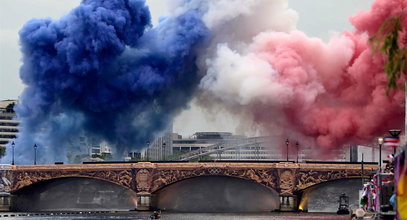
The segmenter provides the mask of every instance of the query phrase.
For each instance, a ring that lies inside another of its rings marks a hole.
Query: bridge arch
[[[118,183],[118,182],[103,178],[98,177],[94,177],[82,175],[63,175],[65,176],[54,177],[47,179],[42,179],[35,182],[30,182],[32,183],[26,182],[17,182],[15,188],[12,189],[11,193],[16,194],[20,193],[22,191],[26,190],[26,188],[33,187],[38,186],[36,185],[44,184],[44,183],[56,180],[60,180],[72,178],[91,179],[103,181],[111,183],[120,187],[122,187],[128,190],[132,190],[132,189],[122,184]]]
[[[229,176],[217,175],[202,175],[179,180],[167,185],[153,192],[152,197],[152,207],[157,209],[181,212],[252,212],[271,211],[279,209],[280,204],[279,193],[275,190],[253,181],[242,178]]]
[[[301,200],[300,200],[298,209],[311,212],[336,212],[338,208],[338,204],[339,196],[343,193],[349,197],[349,204],[351,208],[358,207],[359,201],[359,190],[362,189],[362,182],[361,178],[353,177],[349,177],[345,178],[340,178],[314,184],[308,187],[296,192],[300,196]]]
[[[37,172],[37,171],[30,170],[28,171],[15,171],[13,175],[13,185],[10,191],[13,193],[21,189],[36,183],[49,180],[74,177],[81,178],[85,178],[96,179],[106,181],[126,188],[132,190],[131,186],[132,182],[131,170],[111,170],[85,171],[81,172],[75,171],[62,171],[58,172],[50,171]]]
[[[155,173],[152,177],[152,184],[151,192],[154,193],[158,191],[163,188],[175,183],[193,178],[207,176],[217,176],[230,177],[249,181],[263,186],[271,190],[278,191],[277,176],[276,170],[268,169],[259,169],[247,168],[243,169],[235,170],[229,168],[219,167],[206,167],[208,168],[203,168],[191,170],[162,170]]]
[[[361,181],[362,181],[360,176],[349,176],[347,177],[342,177],[334,179],[325,180],[320,182],[316,182],[312,184],[310,184],[305,187],[298,188],[293,192],[296,193],[300,193],[308,190],[314,188],[319,187],[333,183],[335,183],[342,180],[353,180],[357,179],[360,183],[360,187],[361,185]],[[365,179],[368,179],[368,177],[365,177]]]
[[[11,209],[15,211],[50,211],[73,210],[124,210],[135,209],[137,205],[137,196],[134,191],[117,183],[98,178],[85,177],[81,176],[65,176],[63,177],[55,178],[39,181],[23,187],[12,192],[13,198]]]

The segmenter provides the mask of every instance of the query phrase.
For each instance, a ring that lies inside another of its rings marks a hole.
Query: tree
[[[400,34],[407,32],[406,27],[402,26],[403,13],[402,15],[390,17],[383,22],[379,29],[377,33],[370,38],[370,43],[372,48],[373,54],[378,53],[384,55],[385,61],[384,72],[386,73],[388,81],[388,90],[396,89],[405,85],[397,85],[398,81],[402,75],[407,75],[407,43],[407,39],[402,39]]]
[[[13,102],[9,104],[6,106],[6,112],[9,113],[14,113],[14,109],[15,103]]]
[[[0,158],[4,156],[6,152],[6,147],[0,147]]]

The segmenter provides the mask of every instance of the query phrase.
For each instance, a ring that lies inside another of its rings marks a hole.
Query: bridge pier
[[[11,202],[11,198],[10,191],[12,185],[11,178],[11,165],[0,165],[0,211],[10,211]]]
[[[280,211],[297,211],[297,197],[295,195],[287,194],[281,194],[280,197]]]
[[[136,210],[141,211],[146,211],[151,209],[151,195],[150,193],[146,193],[142,192],[144,193],[137,193],[137,205]]]
[[[10,193],[1,192],[0,195],[0,211],[10,211],[11,198]]]

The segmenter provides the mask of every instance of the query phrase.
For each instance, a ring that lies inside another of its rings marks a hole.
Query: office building
[[[94,146],[90,148],[90,157],[93,158],[97,158],[106,159],[111,158],[112,154],[111,149],[105,142],[103,142],[98,146]]]
[[[19,121],[15,120],[16,115],[14,111],[14,105],[18,103],[18,101],[16,100],[3,100],[1,101],[0,102],[0,156],[3,156],[5,152],[6,144],[17,137],[18,133],[18,129]]]
[[[173,133],[168,132],[163,135],[163,136],[158,138],[154,141],[151,143],[147,142],[148,147],[143,154],[144,160],[155,161],[165,160],[168,159],[168,156],[172,155],[172,145]]]

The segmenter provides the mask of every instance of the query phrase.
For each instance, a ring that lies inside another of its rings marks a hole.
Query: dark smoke
[[[41,163],[66,160],[66,153],[78,150],[71,146],[79,136],[85,136],[98,143],[104,140],[114,147],[116,153],[120,158],[125,151],[139,149],[145,146],[145,142],[152,139],[166,129],[173,116],[186,107],[200,80],[195,63],[196,52],[209,34],[196,11],[190,10],[177,17],[168,17],[162,20],[158,26],[153,29],[150,23],[150,14],[144,0],[85,0],[68,14],[59,20],[43,19],[34,19],[26,23],[20,32],[20,38],[23,56],[23,65],[20,72],[20,77],[27,86],[20,98],[20,102],[16,109],[18,118],[21,122],[19,136],[16,142],[16,163],[31,163],[33,156],[33,146],[35,142],[38,146],[38,156]],[[9,152],[7,160],[11,159]]]

